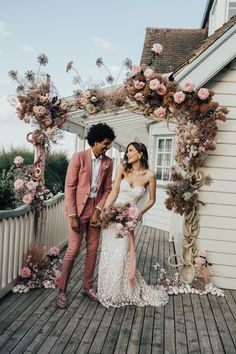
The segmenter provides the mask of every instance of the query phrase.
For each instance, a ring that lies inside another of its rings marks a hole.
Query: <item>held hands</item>
[[[100,218],[101,214],[101,210],[97,208],[96,207],[90,219],[90,225],[94,227],[99,226],[100,224],[101,219]]]

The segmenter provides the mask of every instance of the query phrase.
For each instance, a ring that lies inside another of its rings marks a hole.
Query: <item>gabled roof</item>
[[[211,46],[221,37],[233,26],[235,25],[236,21],[236,15],[235,15],[227,22],[220,28],[213,33],[212,35],[207,38],[196,48],[195,49],[181,64],[175,67],[175,69],[170,78],[174,77],[181,71],[191,63],[195,60],[205,51]],[[235,44],[235,49],[236,47],[236,42]]]
[[[206,38],[207,34],[207,29],[179,29],[157,28],[146,28],[146,34],[142,54],[141,60],[141,64],[149,64],[151,57],[151,48],[154,43],[160,43],[163,47],[163,51],[161,55],[155,60],[154,64],[155,70],[161,73],[169,73],[173,71],[197,46]]]

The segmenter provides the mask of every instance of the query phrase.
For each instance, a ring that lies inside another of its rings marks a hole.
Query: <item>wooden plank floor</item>
[[[57,290],[47,290],[39,289],[23,295],[10,293],[0,300],[0,353],[66,353],[70,354],[77,353],[104,353],[108,354],[163,353],[227,353],[231,354],[236,353],[236,291],[226,290],[226,298],[212,296],[186,295],[171,296],[167,305],[163,308],[155,308],[150,306],[142,308],[132,306],[118,309],[105,309],[102,305],[92,302],[81,294],[85,250],[83,246],[73,270],[69,286],[69,307],[65,310],[56,309],[55,301]],[[161,266],[165,266],[168,255],[173,252],[173,243],[168,243],[168,234],[153,228],[143,226],[138,229],[137,236],[137,254],[138,268],[147,282],[153,285],[157,282],[158,272],[151,267],[158,262]]]

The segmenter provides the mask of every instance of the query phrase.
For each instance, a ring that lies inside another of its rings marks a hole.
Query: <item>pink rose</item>
[[[132,66],[131,70],[133,74],[137,74],[140,73],[141,69],[141,67],[139,66],[134,66],[136,65]]]
[[[52,119],[48,116],[46,116],[44,120],[44,124],[47,126],[50,126],[52,123]]]
[[[149,86],[151,90],[157,90],[158,89],[160,85],[160,81],[158,79],[154,79],[150,81]]]
[[[32,195],[30,194],[26,194],[25,196],[24,194],[23,200],[22,198],[23,203],[28,205],[32,203],[33,199]]]
[[[157,54],[161,54],[161,53],[163,50],[163,46],[161,44],[157,43],[155,43],[155,45],[154,43],[151,49],[151,50]]]
[[[18,179],[15,180],[14,184],[14,188],[17,190],[19,190],[23,188],[24,186],[24,181],[23,180],[18,178]]]
[[[174,101],[179,104],[183,102],[185,99],[185,93],[184,95],[183,91],[177,91],[174,95]]]
[[[46,108],[42,106],[34,106],[33,109],[34,114],[38,117],[39,117],[45,114],[46,112]]]
[[[164,107],[160,107],[154,111],[154,115],[159,118],[161,118],[165,117],[166,113],[166,109]]]
[[[23,165],[24,159],[20,156],[16,156],[14,160],[14,164],[18,166],[19,165]]]
[[[54,246],[52,248],[51,246],[49,253],[53,255],[58,256],[60,253],[60,249],[58,247]]]
[[[147,80],[148,78],[149,80],[154,72],[152,69],[148,68],[144,71],[145,78],[146,76]]]
[[[140,92],[139,92],[135,94],[134,98],[138,101],[139,101],[143,102],[144,98],[144,95]]]
[[[88,98],[86,97],[84,97],[80,99],[80,103],[84,106],[88,103]]]
[[[205,99],[209,98],[209,93],[208,89],[205,88],[201,88],[198,92],[197,94],[198,96],[201,100],[205,100]]]
[[[97,101],[97,97],[96,96],[92,96],[91,99],[92,102],[96,102]]]
[[[145,85],[145,83],[144,82],[135,80],[134,85],[136,89],[142,89]]]
[[[22,268],[20,272],[20,276],[23,278],[29,278],[31,275],[31,270],[27,267],[23,267],[25,268]]]
[[[183,85],[183,91],[188,92],[192,92],[194,88],[194,84],[192,82],[188,81],[186,81]]]
[[[160,95],[165,95],[167,91],[166,87],[163,83],[161,84],[160,85],[157,90],[157,93]]]

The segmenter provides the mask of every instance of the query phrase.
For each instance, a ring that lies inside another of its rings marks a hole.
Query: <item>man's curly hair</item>
[[[114,131],[110,126],[105,123],[97,123],[99,124],[92,125],[88,131],[86,139],[88,140],[88,143],[91,147],[94,146],[95,142],[101,142],[105,139],[108,139],[112,141],[116,138]]]

